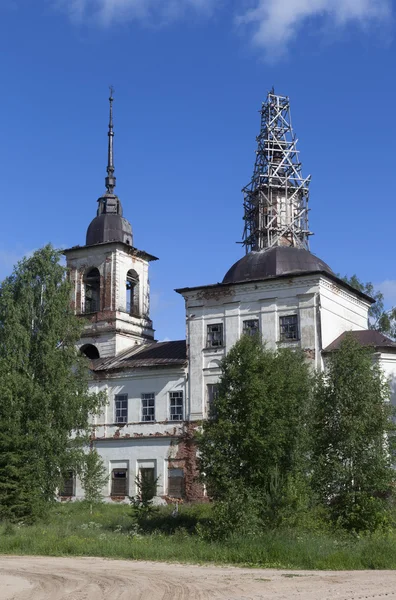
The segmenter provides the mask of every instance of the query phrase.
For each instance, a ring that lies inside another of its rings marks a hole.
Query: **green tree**
[[[343,281],[374,299],[375,303],[369,308],[369,321],[368,325],[370,329],[376,330],[387,335],[393,339],[396,339],[396,306],[389,310],[385,309],[383,292],[376,290],[371,282],[365,283],[361,282],[357,276],[353,275],[352,277],[342,277]]]
[[[33,519],[42,509],[45,503],[53,499],[67,472],[81,462],[88,429],[89,414],[98,411],[104,400],[102,396],[89,393],[88,388],[89,371],[87,361],[76,349],[76,343],[79,339],[82,325],[70,307],[71,288],[66,276],[66,270],[60,263],[61,253],[49,245],[18,263],[12,275],[1,283],[0,294],[0,517]]]
[[[386,521],[387,499],[391,493],[395,473],[391,467],[393,452],[393,437],[392,410],[389,402],[390,387],[373,355],[373,351],[358,344],[352,335],[348,335],[338,351],[332,353],[327,360],[325,373],[318,375],[313,414],[313,471],[312,484],[321,503],[328,508],[332,520],[345,528],[359,530],[376,528]]]
[[[93,504],[100,503],[103,499],[103,495],[102,491],[109,478],[108,474],[101,458],[95,448],[91,447],[88,453],[86,454],[81,474],[81,482],[84,493],[84,499],[92,506]]]
[[[226,502],[230,499],[243,498],[239,514],[250,497],[254,501],[260,498],[265,517],[275,521],[287,503],[291,510],[306,492],[305,480],[308,440],[307,423],[312,387],[312,375],[302,352],[284,348],[273,351],[266,349],[256,337],[243,336],[230,351],[222,362],[222,373],[211,417],[203,424],[203,431],[199,439],[200,465],[209,494],[216,500]]]

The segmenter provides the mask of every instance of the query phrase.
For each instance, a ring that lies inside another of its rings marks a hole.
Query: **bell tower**
[[[97,214],[88,227],[85,246],[76,246],[64,251],[72,287],[72,305],[77,315],[85,319],[85,325],[80,343],[81,350],[90,358],[112,357],[130,347],[154,340],[154,330],[149,315],[149,302],[150,296],[148,270],[149,263],[157,258],[133,246],[132,228],[128,220],[124,218],[121,202],[114,192],[116,184],[114,161],[113,92],[111,87],[110,99],[110,114],[108,134],[108,151],[107,174],[105,181],[106,192],[98,199]]]

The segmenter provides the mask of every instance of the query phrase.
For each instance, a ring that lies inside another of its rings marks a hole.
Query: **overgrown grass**
[[[73,556],[92,556],[144,560],[202,563],[232,564],[242,566],[299,569],[396,569],[396,533],[378,534],[359,537],[344,534],[314,533],[297,530],[277,530],[246,538],[236,536],[221,542],[206,541],[196,533],[196,524],[205,523],[210,516],[211,505],[193,505],[180,507],[179,517],[171,517],[172,506],[162,508],[137,529],[133,522],[130,507],[125,505],[100,505],[94,508],[92,514],[84,503],[55,505],[41,522],[28,526],[3,523],[0,527],[0,553],[24,555]]]

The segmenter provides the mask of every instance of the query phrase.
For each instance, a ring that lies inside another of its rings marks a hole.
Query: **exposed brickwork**
[[[195,441],[195,433],[198,426],[193,423],[185,424],[185,432],[177,441],[178,447],[177,452],[175,457],[169,461],[169,468],[179,468],[184,470],[185,484],[185,501],[191,501],[206,500],[204,493],[204,488],[198,479],[199,475],[197,455],[197,449]]]

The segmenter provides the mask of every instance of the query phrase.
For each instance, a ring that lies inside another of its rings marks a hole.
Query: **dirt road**
[[[170,600],[205,599],[256,600],[260,599],[283,600],[295,599],[308,600],[396,600],[396,572],[388,571],[324,572],[259,570],[224,567],[204,567],[142,562],[116,561],[92,558],[60,558],[0,557],[0,600],[136,600]]]

